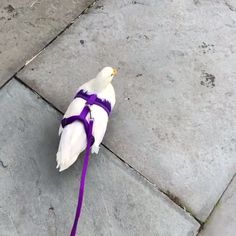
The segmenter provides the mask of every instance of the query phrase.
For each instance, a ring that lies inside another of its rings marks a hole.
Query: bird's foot
[[[92,148],[92,153],[94,153],[98,154],[100,147],[96,145],[93,145]]]

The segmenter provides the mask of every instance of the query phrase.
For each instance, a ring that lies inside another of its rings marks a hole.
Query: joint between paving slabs
[[[75,21],[79,19],[82,15],[86,14],[90,8],[91,8],[96,4],[98,0],[95,0],[87,7],[77,16],[64,28],[53,38],[37,53],[29,60],[27,61],[23,67],[18,70],[16,74],[18,73],[27,65],[43,52],[47,47],[51,44],[59,37],[68,29],[72,26]]]
[[[21,84],[39,97],[45,102],[59,113],[62,115],[65,114],[55,106],[54,105],[35,90],[33,89],[27,84],[17,76],[15,75],[13,78]]]
[[[87,13],[89,9],[93,7],[98,1],[99,0],[95,0],[86,8],[77,16],[64,28],[54,37],[41,49],[40,48],[39,52],[35,54],[35,55],[25,62],[25,64],[13,74],[10,78],[6,80],[6,82],[1,85],[0,88],[1,89],[9,82],[22,70],[23,70],[26,65],[27,65],[37,57],[50,45],[59,37],[69,28],[70,28],[77,19],[79,19],[79,17]]]
[[[144,179],[155,188],[170,199],[173,202],[181,208],[191,216],[201,225],[204,223],[197,219],[191,211],[180,202],[180,199],[175,196],[168,191],[165,191],[159,188],[156,184],[152,183],[149,179],[137,170],[132,166],[125,161],[124,159],[114,152],[108,147],[103,143],[101,145],[105,148],[128,167],[132,169],[136,173]],[[22,81],[19,77],[15,76],[14,78],[20,83],[24,86],[29,89],[35,94],[40,97],[43,101],[50,105],[51,107],[57,111],[62,115],[65,114],[55,106],[49,101],[36,91],[29,86],[29,85]]]
[[[200,229],[204,223],[197,218],[194,215],[190,210],[181,203],[180,199],[173,194],[169,191],[168,190],[166,191],[160,188],[154,183],[151,181],[145,176],[142,173],[137,170],[132,166],[125,161],[125,160],[115,153],[108,147],[104,144],[102,142],[102,146],[104,147],[114,155],[127,166],[137,173],[140,176],[144,179],[151,185],[163,194],[169,199],[182,209],[192,217],[200,224]]]
[[[15,74],[13,76],[8,79],[0,86],[0,90],[5,86],[14,78]]]
[[[207,225],[208,222],[214,212],[219,204],[219,203],[224,195],[225,193],[228,189],[232,182],[233,182],[234,178],[236,178],[236,173],[235,173],[227,185],[225,189],[221,195],[220,196],[213,208],[212,210],[206,219],[202,224],[197,235],[199,235],[202,230],[204,229],[205,225]]]

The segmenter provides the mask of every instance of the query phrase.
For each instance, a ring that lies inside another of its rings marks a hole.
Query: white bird
[[[57,154],[57,168],[59,168],[59,171],[63,171],[72,165],[77,159],[81,152],[85,150],[87,144],[87,140],[86,135],[83,124],[79,120],[72,123],[63,128],[60,124],[59,135],[61,135],[59,146]],[[113,78],[117,73],[117,71],[110,67],[105,67],[99,72],[95,78],[82,85],[77,91],[83,90],[90,94],[96,94],[98,98],[109,101],[111,105],[111,111],[115,104],[115,92],[113,87],[111,83]],[[92,133],[95,139],[94,143],[92,147],[92,153],[99,153],[99,147],[103,139],[107,127],[108,119],[108,115],[106,111],[101,107],[95,104],[90,107],[91,111],[91,116],[94,118],[93,131]],[[79,115],[84,107],[86,102],[83,98],[75,98],[71,103],[68,108],[64,115],[64,119],[74,115]]]

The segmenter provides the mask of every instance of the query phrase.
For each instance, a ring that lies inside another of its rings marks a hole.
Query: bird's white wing
[[[82,123],[78,121],[76,121],[71,124],[67,125],[63,130],[60,126],[61,137],[57,154],[57,166],[59,169],[61,171],[66,169],[74,163],[77,159],[79,155],[86,147],[86,134]],[[68,108],[64,116],[65,117],[69,117],[71,116],[80,114],[84,106],[85,102],[82,98],[77,98],[72,101],[72,102]]]

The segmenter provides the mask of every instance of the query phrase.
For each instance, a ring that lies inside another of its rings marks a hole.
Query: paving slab
[[[236,126],[236,86],[236,68],[234,63],[236,59],[236,14],[222,1],[127,1],[110,1],[106,0],[98,2],[86,15],[81,17],[70,29],[34,61],[18,74],[21,79],[64,112],[73,97],[76,90],[82,83],[91,78],[104,66],[109,65],[119,67],[119,76],[113,81],[117,96],[117,103],[104,141],[105,145],[170,195],[180,204],[184,205],[199,219],[204,221],[209,214],[232,177],[236,171],[236,130],[232,128]]]
[[[21,236],[30,235],[43,236],[54,235],[61,236],[68,235],[72,224],[77,200],[78,184],[82,166],[82,158],[71,168],[61,174],[56,169],[55,155],[58,143],[57,130],[61,115],[36,95],[18,82],[13,80],[0,91],[0,148],[0,232],[0,236]],[[185,236],[196,235],[199,225],[194,219],[171,201],[129,167],[119,160],[108,150],[101,148],[100,155],[92,157],[88,172],[85,199],[79,229],[79,235],[89,236],[94,235],[114,235],[119,236],[128,235],[135,235]]]
[[[199,236],[231,236],[235,235],[236,229],[236,219],[235,215],[236,209],[236,178],[234,178],[234,179],[221,199],[217,205],[209,219],[205,225]]]
[[[0,75],[0,86],[15,73],[30,59],[37,53],[46,46],[47,43],[51,40],[62,30],[87,7],[94,1],[90,0],[58,0],[54,1],[40,0],[1,0],[0,3]]]

